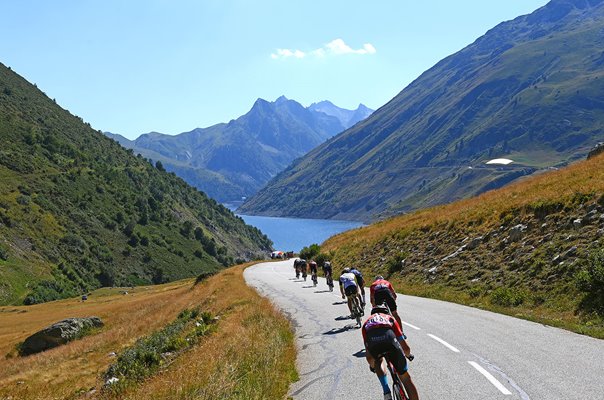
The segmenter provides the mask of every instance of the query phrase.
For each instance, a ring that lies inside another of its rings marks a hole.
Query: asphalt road
[[[399,295],[397,302],[411,350],[416,357],[409,370],[422,399],[443,400],[528,399],[560,400],[565,399],[604,400],[604,341],[531,322],[459,305],[428,299]],[[305,400],[334,399],[382,399],[381,388],[374,374],[369,371],[365,358],[361,334],[353,320],[347,319],[348,309],[341,299],[337,285],[331,293],[321,277],[318,286],[314,288],[310,280],[294,279],[293,260],[259,264],[247,269],[244,275],[247,282],[273,301],[294,323],[298,348],[298,369],[301,379],[290,387],[290,395],[295,399]]]

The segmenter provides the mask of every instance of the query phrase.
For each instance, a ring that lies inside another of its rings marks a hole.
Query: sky
[[[546,4],[547,0],[384,0],[374,2],[349,0],[0,0],[0,61],[37,86],[64,108],[81,117],[95,129],[121,134],[130,139],[151,131],[176,134],[234,119],[246,113],[258,97],[272,102],[282,95],[308,106],[314,102],[329,100],[341,108],[356,109],[360,102],[375,110],[385,104],[422,73],[443,58],[460,50],[501,22],[529,13]]]

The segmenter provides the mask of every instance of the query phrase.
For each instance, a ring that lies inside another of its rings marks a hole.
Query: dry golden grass
[[[579,162],[561,170],[549,172],[514,183],[501,189],[487,192],[479,196],[449,204],[418,211],[410,214],[391,218],[364,228],[347,232],[330,238],[324,245],[323,251],[335,250],[344,247],[353,247],[357,244],[373,243],[397,231],[442,225],[450,223],[466,223],[471,221],[478,225],[491,225],[500,223],[500,216],[504,213],[514,209],[520,211],[527,206],[543,202],[559,202],[563,204],[569,202],[578,194],[587,194],[600,195],[604,194],[604,154],[588,160]]]
[[[133,398],[262,398],[263,391],[274,390],[274,398],[283,398],[294,375],[295,349],[288,322],[274,310],[271,304],[245,285],[242,275],[244,267],[240,266],[221,273],[196,286],[189,280],[159,286],[134,288],[126,295],[119,294],[119,290],[104,290],[93,293],[86,302],[73,299],[26,307],[0,307],[0,399],[58,399],[100,397]],[[221,316],[217,331],[188,352],[184,353],[159,374],[138,385],[132,386],[118,396],[112,396],[99,390],[102,384],[101,376],[115,359],[109,353],[118,353],[142,336],[150,334],[173,321],[182,309],[197,307]],[[32,333],[59,320],[69,317],[99,315],[106,325],[99,333],[33,356],[4,358],[4,354],[14,353],[14,347]],[[252,382],[249,375],[262,377],[269,384]],[[236,389],[241,393],[250,392],[242,397],[227,394]]]
[[[243,268],[239,267],[222,274],[204,284],[205,290],[212,294],[202,302],[202,310],[209,310],[221,316],[217,332],[190,351],[179,357],[169,369],[147,380],[145,384],[120,394],[121,399],[277,399],[284,398],[291,381],[297,378],[295,367],[295,348],[291,328],[287,320],[277,312],[269,301],[258,296],[255,291],[246,285],[242,277]]]

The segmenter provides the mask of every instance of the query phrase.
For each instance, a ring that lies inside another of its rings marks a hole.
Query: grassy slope
[[[100,315],[106,325],[99,333],[40,354],[22,358],[0,358],[0,398],[8,395],[21,399],[78,398],[96,387],[95,398],[162,399],[215,399],[219,398],[244,399],[283,398],[291,381],[296,378],[295,365],[295,348],[288,321],[276,311],[270,303],[245,284],[242,274],[244,265],[228,269],[196,286],[189,280],[150,287],[140,287],[130,290],[128,295],[119,295],[119,289],[102,289],[94,292],[85,303],[72,299],[26,307],[0,307],[0,355],[12,353],[16,344],[35,331],[63,318],[74,316]],[[181,310],[196,307],[220,316],[216,333],[202,339],[194,348],[182,354],[159,374],[148,379],[142,384],[132,386],[118,396],[107,395],[98,390],[102,383],[100,376],[114,360],[108,353],[119,352],[142,336],[147,335],[173,321]]]
[[[540,175],[474,198],[389,219],[364,228],[343,233],[328,240],[323,246],[323,251],[332,253],[336,266],[358,265],[370,278],[378,273],[389,277],[401,292],[453,301],[535,320],[604,338],[604,322],[601,309],[594,305],[595,296],[579,291],[577,284],[578,275],[590,265],[590,255],[603,248],[604,220],[600,217],[604,211],[604,156],[598,156],[561,170]],[[512,239],[513,227],[519,224],[527,226],[518,239]],[[455,256],[444,259],[474,240],[475,248],[465,248]],[[583,223],[579,225],[573,222],[582,217]],[[594,217],[589,221],[585,217],[591,212]],[[594,291],[604,291],[600,284]]]
[[[31,299],[37,302],[72,296],[101,286],[151,284],[193,276],[203,271],[215,271],[238,260],[250,260],[270,248],[270,241],[255,228],[248,226],[230,211],[191,187],[175,176],[157,169],[141,157],[136,157],[59,106],[32,85],[0,63],[0,304],[18,303],[33,291]],[[199,228],[202,235],[194,235],[195,228]]]

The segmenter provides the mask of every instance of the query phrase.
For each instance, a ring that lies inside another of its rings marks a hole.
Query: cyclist
[[[402,322],[397,310],[396,300],[397,296],[393,287],[389,281],[385,280],[383,276],[378,275],[370,287],[370,301],[372,306],[374,307],[378,304],[387,304],[390,311],[400,326],[402,327]]]
[[[365,283],[362,273],[355,267],[351,267],[351,272],[355,275],[360,291],[361,304],[364,309],[366,303],[365,300],[364,282]]]
[[[303,277],[304,281],[306,281],[307,275],[307,263],[305,259],[300,259],[299,263],[301,272]]]
[[[300,274],[300,266],[299,259],[295,259],[297,260],[294,260],[294,268],[296,276],[296,279],[299,278]]]
[[[348,307],[352,317],[354,317],[353,313],[352,300],[353,296],[359,296],[359,290],[357,285],[356,276],[352,273],[350,268],[343,268],[341,276],[340,274],[339,283],[340,291],[343,299],[347,299]]]
[[[366,351],[366,358],[372,372],[375,372],[382,387],[385,400],[392,399],[392,395],[388,382],[386,365],[382,355],[393,364],[409,396],[410,400],[418,400],[419,398],[416,388],[408,372],[408,368],[405,356],[410,356],[410,349],[407,343],[401,327],[398,323],[389,313],[388,307],[384,304],[374,307],[371,311],[371,315],[364,323],[362,327],[362,333]]]
[[[325,277],[327,282],[327,284],[330,288],[331,291],[333,287],[332,268],[331,264],[329,261],[325,261],[322,268]]]

